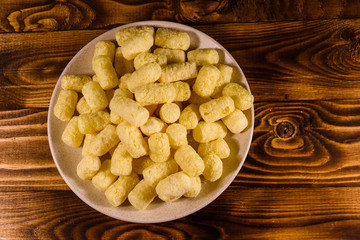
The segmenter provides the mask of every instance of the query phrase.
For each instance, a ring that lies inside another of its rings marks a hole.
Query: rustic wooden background
[[[192,1],[188,0],[134,0],[2,0],[0,7],[0,239],[150,239],[360,239],[360,10],[360,0],[243,0]],[[72,57],[90,40],[109,29],[126,23],[150,19],[174,21],[191,25],[214,38],[230,51],[244,71],[255,98],[255,125],[253,141],[246,162],[235,180],[219,198],[197,213],[175,221],[161,224],[136,224],[119,221],[98,213],[76,197],[61,178],[51,157],[47,135],[47,111],[52,91],[61,72]]]

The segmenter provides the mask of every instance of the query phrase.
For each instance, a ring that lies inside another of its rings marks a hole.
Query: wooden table
[[[318,0],[232,1],[198,1],[164,0],[144,1],[78,0],[3,0],[0,9],[0,239],[141,239],[221,239],[360,239],[360,6],[360,2],[351,0],[331,1]],[[255,98],[255,126],[252,145],[245,163],[235,180],[221,196],[199,212],[175,221],[158,224],[136,224],[115,220],[90,208],[71,191],[58,173],[50,153],[46,128],[49,100],[58,77],[68,62],[86,43],[107,30],[126,23],[150,19],[175,21],[193,26],[214,38],[230,51],[244,71]]]

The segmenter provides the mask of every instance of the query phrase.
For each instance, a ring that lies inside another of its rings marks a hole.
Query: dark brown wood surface
[[[360,0],[315,0],[235,1],[231,0],[205,1],[157,0],[149,1],[103,0],[4,0],[0,5],[0,239],[307,239],[360,239]],[[255,126],[253,140],[245,164],[232,184],[217,200],[196,213],[175,221],[158,224],[136,224],[116,220],[98,213],[83,202],[69,189],[56,169],[49,149],[46,126],[49,101],[56,81],[69,60],[89,41],[109,29],[126,23],[152,19],[173,21],[188,24],[206,33],[221,43],[232,54],[244,71],[255,99]]]

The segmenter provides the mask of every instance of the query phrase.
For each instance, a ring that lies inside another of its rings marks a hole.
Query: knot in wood
[[[295,127],[290,122],[284,121],[282,122],[280,122],[276,127],[276,132],[278,136],[285,139],[285,138],[289,138],[294,135],[295,129]]]

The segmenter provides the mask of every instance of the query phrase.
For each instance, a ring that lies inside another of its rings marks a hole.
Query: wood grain
[[[0,239],[253,239],[342,240],[359,239],[360,209],[360,88],[360,0],[256,0],[246,1],[224,0],[197,1],[189,0],[3,0],[0,7]],[[50,152],[47,134],[47,116],[50,97],[60,74],[74,55],[90,41],[107,30],[126,23],[151,19],[175,21],[193,26],[214,38],[228,50],[243,69],[255,98],[254,136],[247,159],[234,181],[215,201],[194,214],[174,221],[157,224],[139,224],[121,221],[103,215],[82,202],[68,187],[57,170]]]
[[[72,29],[82,29],[90,26],[94,19],[96,14],[94,10],[84,1],[78,0],[68,0],[62,1],[58,0],[52,1],[34,0],[26,4],[22,1],[17,0],[13,1],[6,1],[2,3],[1,23],[0,28],[4,31],[8,32],[13,31],[18,32],[25,31],[48,31]]]
[[[76,53],[90,41],[106,30],[95,30],[93,31],[77,31],[76,34],[72,32],[37,33],[15,34],[1,34],[0,39],[5,44],[0,44],[0,109],[16,109],[33,107],[34,108],[47,108],[56,82],[67,64]]]
[[[217,40],[231,53],[242,68],[250,85],[256,101],[316,100],[321,99],[356,99],[360,97],[360,84],[358,80],[360,73],[359,54],[360,20],[333,20],[298,22],[289,22],[230,24],[196,26],[196,28],[208,34]],[[53,88],[61,72],[72,57],[86,44],[106,30],[93,30],[89,31],[70,31],[43,33],[0,34],[0,41],[5,44],[0,44],[0,82],[2,86],[0,90],[0,109],[35,107],[39,108],[48,106]]]
[[[53,0],[48,1],[42,0],[30,0],[25,3],[21,0],[5,0],[0,7],[0,32],[53,31],[75,29],[86,29],[109,28],[121,24],[152,19],[176,21],[191,24],[201,24],[247,22],[259,22],[324,19],[356,18],[360,16],[360,1],[344,0],[333,0],[329,1],[319,0],[296,0],[292,1],[286,0],[265,1],[259,0],[248,1],[218,0],[205,1],[173,0],[132,1],[124,0]]]
[[[47,132],[47,111],[43,109],[21,109],[10,111],[0,111],[0,176],[0,190],[36,189],[69,189],[59,174],[52,159],[48,143]]]
[[[12,239],[25,238],[50,239],[187,239],[225,239],[231,237],[238,239],[264,239],[264,235],[268,239],[354,239],[360,234],[359,229],[351,227],[360,223],[360,210],[357,200],[360,196],[360,188],[353,188],[350,193],[347,188],[299,188],[295,189],[263,188],[249,188],[244,187],[231,187],[212,203],[197,213],[179,220],[158,224],[135,224],[121,221],[105,216],[86,205],[70,191],[4,192],[0,197],[0,209],[2,214],[0,218],[0,238]]]
[[[201,27],[198,28],[204,31],[217,40],[232,54],[244,71],[254,93],[256,100],[263,101],[326,99],[359,98],[359,94],[353,95],[358,83],[359,67],[358,57],[359,53],[359,34],[358,27],[353,25],[357,20],[352,21],[348,20],[340,21],[314,21],[300,22],[287,22],[267,24],[239,24],[235,30],[233,25],[222,25],[221,29],[211,28],[205,30]],[[269,89],[277,89],[275,91]]]
[[[360,146],[360,105],[360,100],[343,100],[337,101],[282,102],[270,103],[265,102],[256,104],[255,126],[253,139],[248,158],[245,163],[236,182],[241,183],[264,184],[306,185],[353,186],[359,186],[360,180],[359,170]],[[286,136],[281,135],[284,123],[292,127],[292,133]]]
[[[215,23],[244,22],[258,22],[296,20],[311,20],[318,19],[347,18],[356,16],[356,11],[360,6],[358,1],[349,1],[343,0],[339,1],[333,0],[329,1],[317,0],[300,0],[290,1],[286,0],[264,1],[260,0],[246,1],[224,0],[201,1],[181,0],[179,3],[180,11],[176,19],[182,22],[195,23],[206,23],[204,24]]]
[[[70,29],[105,28],[110,28],[116,25],[155,18],[165,20],[169,20],[173,19],[172,2],[164,0],[143,1],[135,0],[137,1],[92,0],[88,1],[78,0],[53,0],[49,1],[39,0],[32,0],[25,4],[20,0],[5,0],[1,7],[0,22],[0,29],[5,32],[49,31],[66,30]]]
[[[248,158],[233,184],[240,186],[244,184],[256,186],[276,186],[280,187],[303,186],[335,186],[339,187],[352,186],[360,187],[360,132],[360,100],[338,100],[336,101],[276,102],[274,103],[262,102],[255,105],[256,110],[254,135]],[[0,189],[12,189],[16,190],[33,189],[68,189],[58,173],[50,155],[46,130],[46,121],[47,111],[43,109],[25,109],[0,112],[0,150]],[[281,133],[284,122],[291,125],[293,130],[289,136],[284,137]]]

